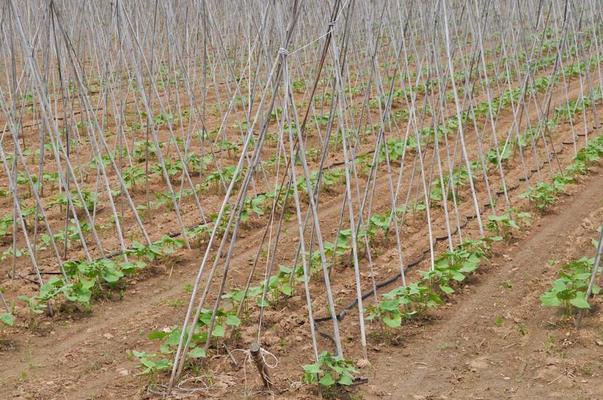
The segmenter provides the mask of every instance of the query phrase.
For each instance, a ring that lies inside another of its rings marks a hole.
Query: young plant
[[[317,384],[324,388],[331,388],[339,385],[344,386],[349,386],[353,384],[354,376],[357,372],[352,361],[344,359],[339,357],[335,357],[325,350],[319,356],[317,362],[303,366],[304,374],[303,381],[308,384]]]
[[[496,236],[494,239],[507,239],[512,235],[512,231],[520,229],[519,225],[515,218],[520,222],[528,222],[531,217],[531,214],[527,212],[520,212],[512,209],[501,214],[493,214],[488,217],[487,229]]]
[[[127,189],[137,186],[144,181],[145,176],[145,172],[143,168],[137,166],[133,166],[124,169],[122,175],[124,181]]]
[[[563,311],[565,315],[571,315],[577,311],[591,308],[587,300],[586,293],[589,283],[592,271],[594,260],[583,257],[562,267],[558,274],[559,278],[552,283],[552,287],[540,297],[541,304],[546,307],[554,307],[559,308]],[[595,284],[591,292],[595,295],[601,294],[601,288]]]
[[[472,251],[463,246],[459,246],[454,250],[447,252],[436,260],[434,269],[423,273],[423,279],[430,281],[432,285],[436,286],[443,294],[448,295],[454,293],[453,284],[463,282],[467,276],[477,270],[484,255],[479,251]]]
[[[11,309],[8,308],[9,306],[4,302],[4,298],[2,294],[2,290],[0,287],[0,298],[4,303],[7,308],[6,311],[4,313],[0,312],[0,323],[1,323],[7,326],[13,326],[15,322],[15,319],[13,314],[12,313]]]
[[[197,322],[193,330],[189,348],[186,357],[192,361],[206,357],[205,346],[209,336],[208,330],[211,324],[212,314],[211,310],[203,309]],[[148,336],[150,340],[162,340],[160,347],[160,352],[165,355],[173,356],[176,351],[182,332],[179,327],[150,332]],[[225,333],[227,326],[237,330],[241,323],[240,319],[236,316],[235,312],[217,309],[213,329],[211,333],[212,337],[218,339],[225,337]],[[163,358],[158,359],[156,354],[148,354],[143,352],[133,351],[132,354],[137,358],[144,369],[143,373],[148,373],[159,372],[170,368],[172,364],[169,359]],[[185,336],[188,336],[188,331]]]
[[[292,268],[281,265],[280,264],[278,273],[268,278],[268,286],[269,302],[272,304],[277,304],[281,300],[282,296],[287,297],[291,297],[294,290],[294,286],[292,286],[292,281],[291,276],[293,272]],[[265,284],[264,282],[262,286]]]
[[[519,196],[526,199],[531,203],[541,212],[543,213],[552,205],[556,202],[558,194],[563,191],[561,188],[555,185],[543,182],[539,182],[535,187],[531,187],[525,192]]]
[[[94,261],[68,261],[63,266],[67,279],[63,277],[53,277],[41,286],[38,295],[32,297],[22,296],[18,299],[25,302],[33,313],[38,314],[42,313],[47,303],[51,301],[63,301],[72,303],[82,307],[86,310],[90,310],[92,299],[109,290],[118,287],[124,276],[133,274],[145,268],[144,262],[125,262],[121,263],[112,259],[105,258]]]
[[[138,161],[144,161],[151,158],[156,157],[158,152],[158,147],[154,143],[149,141],[142,140],[140,141],[135,141],[134,145],[134,149],[132,153],[133,157]],[[161,148],[164,146],[160,143],[159,148]]]
[[[13,220],[13,216],[8,214],[3,216],[0,219],[0,238],[1,238],[10,234],[12,234]]]
[[[403,321],[415,316],[421,315],[428,309],[433,308],[442,303],[442,299],[431,287],[420,282],[418,282],[403,287],[399,287],[383,295],[383,300],[375,307],[368,307],[369,314],[368,320],[381,320],[387,327],[394,328],[400,327]]]
[[[156,354],[149,354],[145,352],[133,351],[130,353],[135,357],[136,357],[143,368],[143,374],[152,374],[168,370],[172,367],[172,361],[166,358],[162,358],[158,359]]]

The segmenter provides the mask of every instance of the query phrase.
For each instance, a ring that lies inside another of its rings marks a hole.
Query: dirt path
[[[502,250],[500,255],[494,258],[485,273],[481,274],[449,305],[439,312],[434,323],[412,328],[402,334],[401,347],[386,346],[374,362],[369,385],[365,389],[364,399],[390,398],[397,399],[603,399],[603,348],[603,317],[596,313],[585,318],[581,329],[577,331],[572,325],[559,323],[560,319],[554,311],[540,306],[538,297],[547,289],[561,263],[583,256],[592,257],[595,251],[589,241],[595,237],[595,228],[603,221],[603,174],[599,171],[572,191],[576,192],[559,204],[554,212],[540,219],[522,239]]]

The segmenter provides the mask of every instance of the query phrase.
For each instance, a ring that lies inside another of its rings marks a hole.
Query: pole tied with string
[[[250,347],[249,351],[252,359],[257,368],[264,385],[265,389],[272,390],[273,384],[269,375],[268,366],[265,361],[263,356],[262,351],[263,350],[258,342],[253,342]]]

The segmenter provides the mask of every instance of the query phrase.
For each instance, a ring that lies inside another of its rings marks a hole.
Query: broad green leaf
[[[194,358],[196,359],[201,358],[205,358],[206,357],[206,353],[204,349],[200,347],[197,347],[189,351],[188,355],[190,358]]]
[[[141,364],[145,366],[149,372],[155,368],[157,364],[153,361],[151,359],[145,358],[141,358],[140,360]]]
[[[161,340],[167,337],[168,335],[168,333],[163,331],[153,331],[148,334],[148,338],[151,340]]]
[[[339,384],[342,385],[348,386],[352,384],[353,382],[352,377],[347,374],[343,374],[338,381]]]
[[[0,314],[0,322],[2,322],[6,325],[9,326],[13,326],[15,321],[14,316],[10,313],[2,313],[4,314]]]
[[[284,283],[286,284],[281,285],[280,290],[283,294],[289,297],[291,296],[293,292],[293,288],[292,287],[289,283]]]
[[[396,328],[401,326],[401,322],[402,320],[401,315],[402,314],[399,313],[388,316],[384,316],[383,319],[383,323],[389,327],[392,328]]]
[[[590,304],[588,302],[586,298],[586,294],[583,292],[576,292],[576,297],[570,300],[570,303],[574,306],[581,309],[588,309],[590,308]]]
[[[172,363],[170,360],[164,359],[162,359],[155,362],[155,369],[158,371],[163,371],[168,369],[172,367]]]
[[[240,326],[241,322],[241,320],[235,315],[231,314],[227,316],[225,323],[230,326],[236,327]]]
[[[385,311],[394,312],[399,310],[399,302],[396,298],[395,300],[386,300],[381,302],[379,306],[381,310]]]
[[[146,357],[148,355],[144,352],[142,352],[134,350],[133,349],[132,353],[135,357],[140,358]]]
[[[454,293],[454,288],[453,290],[451,286],[441,284],[439,286],[442,291],[443,292],[448,295]]]
[[[334,379],[330,373],[326,373],[320,380],[319,383],[324,386],[331,386],[335,384],[335,380]]]
[[[120,271],[119,271],[113,267],[108,267],[103,270],[102,274],[102,278],[108,283],[115,283],[119,281],[125,275]]]
[[[459,282],[463,281],[465,279],[465,275],[463,273],[455,271],[454,273],[453,271],[452,278],[455,280]]]
[[[304,372],[311,374],[319,374],[321,371],[320,367],[320,363],[315,363],[306,365],[303,366]]]
[[[558,307],[562,304],[561,303],[555,292],[550,291],[545,293],[540,297],[541,303],[542,305],[548,307]]]
[[[212,333],[212,336],[217,337],[224,337],[225,333],[225,329],[224,326],[216,324]]]

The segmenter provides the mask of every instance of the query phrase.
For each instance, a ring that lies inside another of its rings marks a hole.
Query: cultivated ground
[[[357,386],[358,398],[431,399],[539,399],[558,398],[595,399],[603,397],[601,347],[603,343],[603,318],[598,313],[586,314],[578,330],[572,323],[562,323],[553,310],[541,308],[538,298],[550,284],[560,264],[575,258],[594,253],[591,241],[603,216],[603,176],[600,166],[579,185],[573,185],[551,213],[537,219],[531,228],[508,244],[497,246],[492,260],[449,304],[431,313],[428,318],[403,327],[399,334],[383,336],[380,344],[371,344],[369,358],[371,365],[360,368],[360,374],[368,378],[368,383]],[[177,323],[180,313],[169,312],[170,305],[175,306],[188,298],[183,286],[192,278],[192,270],[177,269],[168,277],[162,274],[136,284],[122,301],[105,304],[88,317],[38,325],[20,331],[20,336],[10,335],[2,343],[1,363],[6,366],[0,373],[2,399],[100,399],[147,398],[148,376],[139,377],[136,362],[128,356],[127,351],[147,345],[146,333],[152,328]],[[250,393],[259,387],[256,372],[248,369],[225,368],[225,373],[212,376],[211,398],[244,398],[243,390],[234,396],[232,387],[240,387],[246,371],[248,379],[247,386]],[[279,381],[277,398],[313,398],[314,394],[294,381]],[[298,372],[281,370],[277,367],[275,376],[293,376]],[[253,397],[265,397],[256,393]]]
[[[434,320],[411,328],[397,339],[400,345],[394,349],[390,346],[379,347],[365,398],[430,399],[603,399],[603,320],[598,303],[593,313],[585,314],[578,329],[571,323],[560,323],[559,314],[540,305],[539,296],[548,289],[561,264],[586,255],[594,256],[592,241],[603,218],[603,176],[600,172],[572,189],[572,195],[565,198],[551,214],[544,216],[510,246],[499,248],[496,256],[455,301],[434,315]]]
[[[595,254],[592,242],[603,221],[603,61],[599,44],[603,39],[596,0],[561,9],[562,2],[387,2],[372,10],[365,1],[264,2],[259,0],[175,3],[140,0],[102,4],[64,0],[47,4],[7,1],[0,16],[0,68],[0,312],[0,400],[303,399],[542,399],[603,400],[603,296],[592,298],[592,309],[575,319],[541,305],[541,297],[567,262]],[[178,337],[189,304],[207,310],[195,323],[194,349],[181,355],[186,364],[174,391],[164,396],[176,348],[160,342]],[[354,385],[316,384],[322,370],[303,381],[304,369],[323,351],[340,355],[357,367]],[[274,387],[266,392],[247,349],[257,341],[263,347]],[[429,296],[411,296],[408,287],[421,289]],[[55,32],[52,42],[40,33]]]

